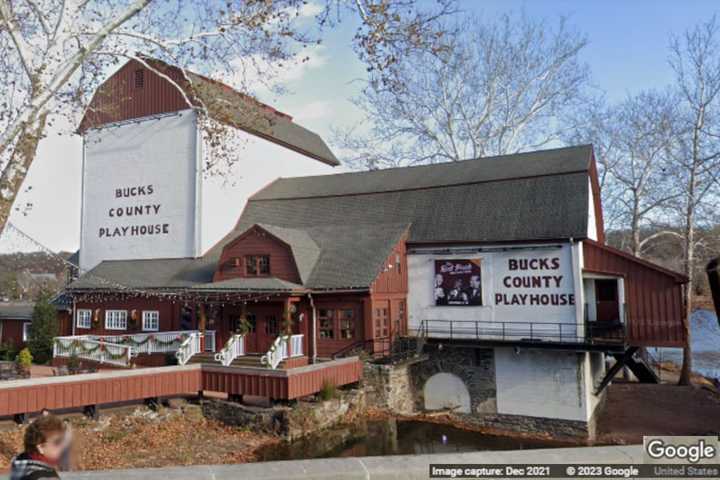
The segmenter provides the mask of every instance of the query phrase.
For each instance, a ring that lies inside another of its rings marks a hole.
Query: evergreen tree
[[[35,305],[27,344],[33,357],[37,363],[47,363],[52,359],[54,338],[58,335],[57,313],[55,308],[50,302],[50,297],[46,294],[42,294],[39,298]]]

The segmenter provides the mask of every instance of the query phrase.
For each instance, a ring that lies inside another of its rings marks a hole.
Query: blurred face
[[[59,460],[66,446],[66,439],[63,432],[55,432],[50,434],[45,442],[37,446],[39,453],[51,461],[55,461]]]
[[[437,274],[435,278],[435,286],[438,287],[442,286],[443,282],[443,277],[441,274]]]
[[[476,289],[480,287],[480,282],[479,277],[475,276],[473,276],[470,281],[471,287]]]

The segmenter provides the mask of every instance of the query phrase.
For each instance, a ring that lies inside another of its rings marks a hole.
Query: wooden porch
[[[116,403],[185,395],[196,395],[205,391],[219,392],[237,396],[246,395],[265,397],[274,400],[291,400],[314,394],[320,391],[324,383],[329,382],[339,387],[358,382],[362,377],[362,362],[356,357],[352,357],[281,370],[271,370],[266,368],[213,366],[200,364],[127,370],[105,371],[96,373],[0,382],[0,417],[17,416],[21,419],[26,415],[44,410],[89,409]]]

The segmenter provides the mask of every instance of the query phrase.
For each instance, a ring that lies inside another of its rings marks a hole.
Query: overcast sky
[[[569,16],[571,24],[587,35],[590,43],[581,56],[591,65],[594,84],[605,92],[612,101],[645,88],[662,87],[672,79],[667,62],[667,46],[670,33],[678,33],[714,15],[720,3],[716,1],[642,0],[629,1],[621,0],[532,0],[468,0],[460,2],[462,7],[490,19],[504,11],[523,8],[531,16],[553,19],[560,15]],[[290,92],[280,97],[261,92],[261,99],[292,115],[297,122],[318,133],[329,141],[332,126],[354,125],[361,117],[350,101],[361,89],[364,70],[351,49],[353,25],[346,23],[325,37],[322,45],[311,51],[310,61],[285,73],[281,79]],[[81,143],[79,137],[70,138],[52,133],[40,144],[39,152],[16,204],[22,211],[13,213],[11,221],[34,238],[55,251],[74,251],[79,244]],[[6,232],[0,240],[0,251],[27,250],[31,245]],[[279,172],[269,172],[273,177],[283,174]],[[237,205],[238,216],[242,205]]]

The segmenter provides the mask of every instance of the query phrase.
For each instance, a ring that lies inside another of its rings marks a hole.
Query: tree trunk
[[[47,114],[43,114],[35,125],[27,125],[23,126],[21,133],[0,178],[0,234],[4,231],[10,216],[15,201],[29,169],[36,155],[38,144],[43,135],[44,129],[46,124]]]

